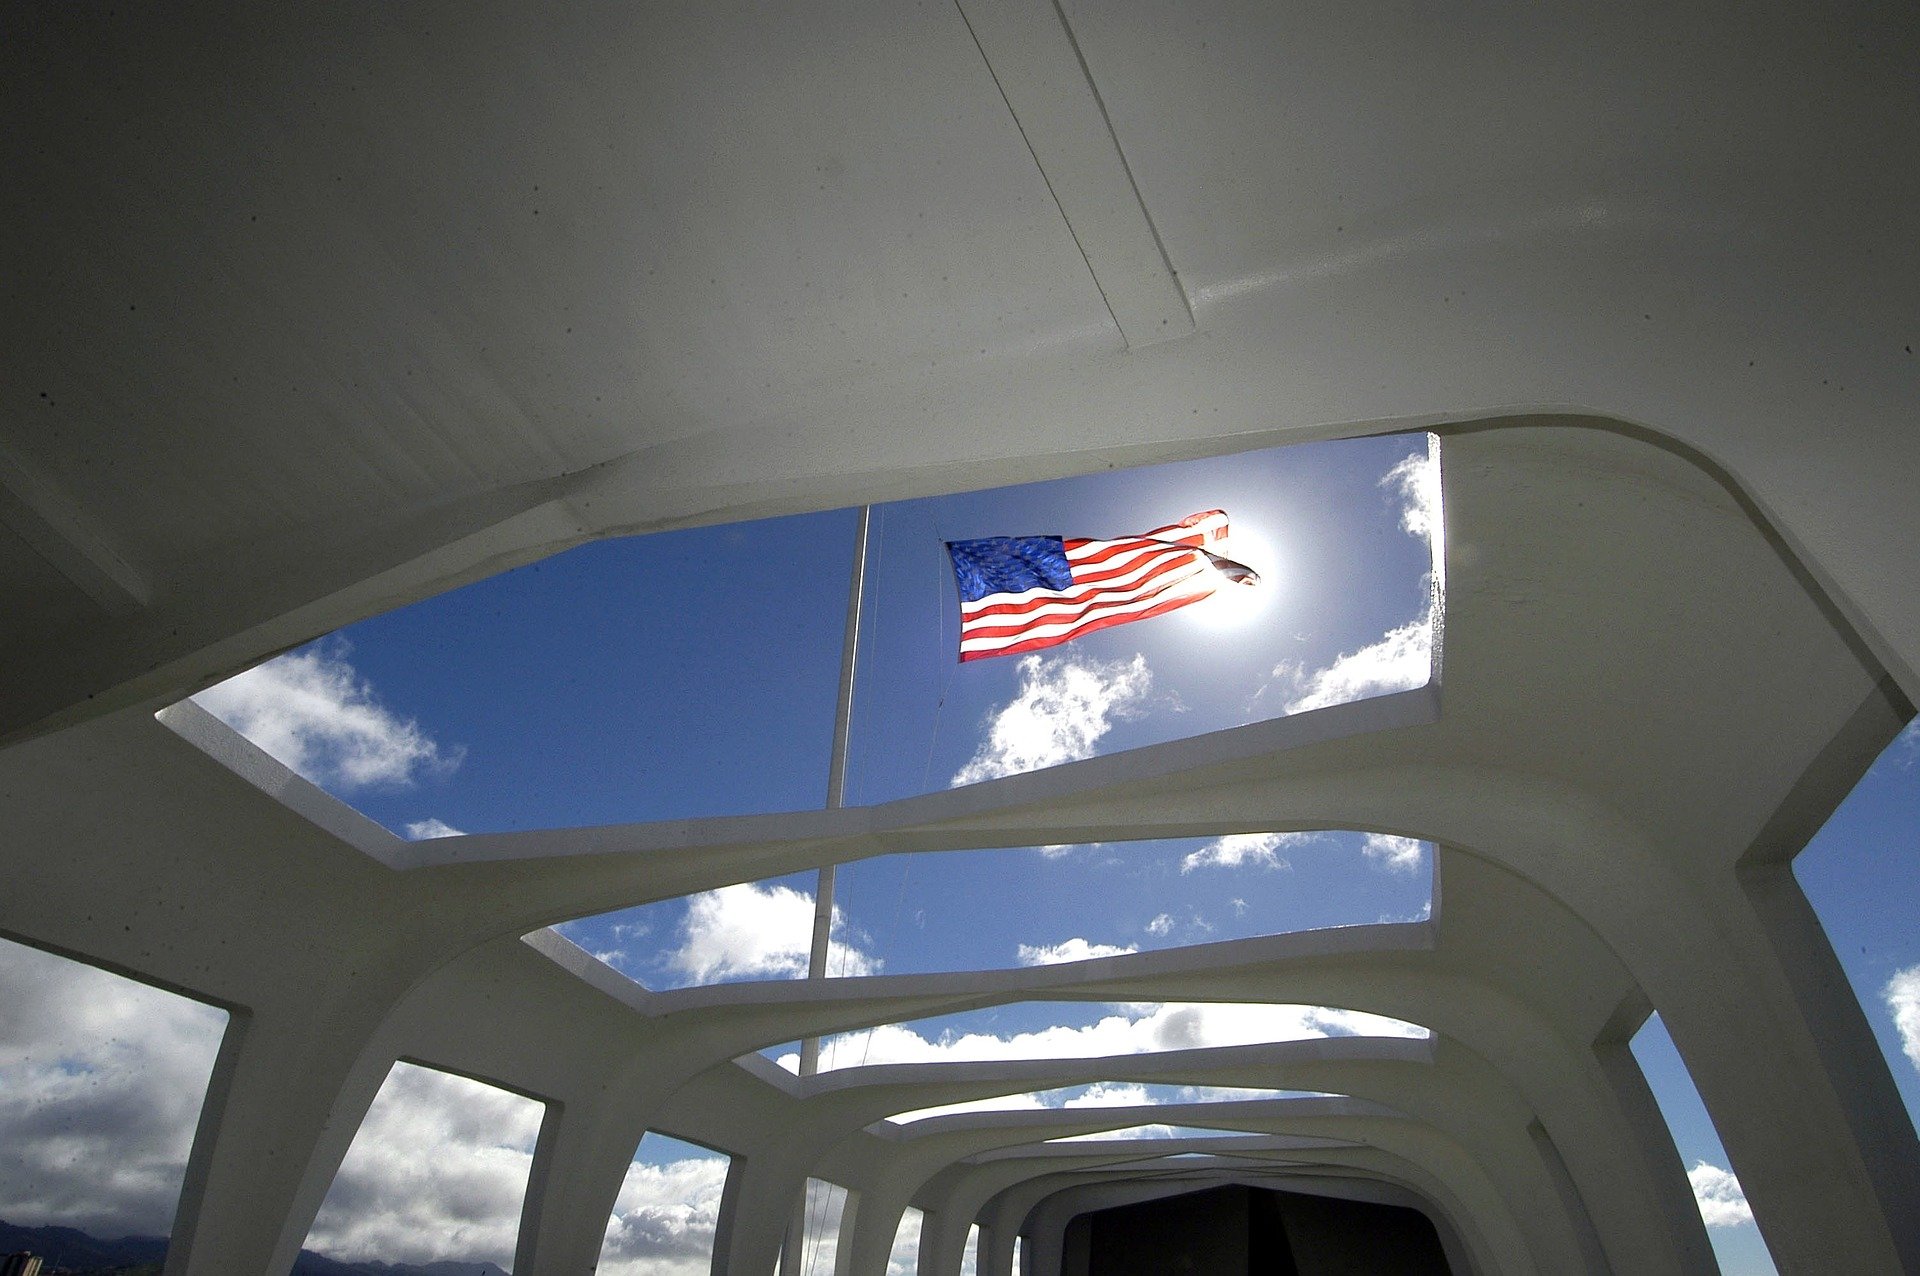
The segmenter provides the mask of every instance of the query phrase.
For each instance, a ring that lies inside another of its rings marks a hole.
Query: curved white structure
[[[996,1276],[1024,1229],[1041,1272],[1070,1212],[1169,1173],[1421,1203],[1465,1269],[1702,1273],[1714,1264],[1678,1155],[1625,1042],[1656,1008],[1683,1054],[1783,1272],[1920,1271],[1920,1145],[1861,1012],[1789,865],[1919,698],[1920,130],[1911,10],[1721,16],[1627,5],[1589,14],[1293,11],[1281,6],[959,2],[817,10],[364,6],[225,13],[43,6],[5,39],[7,424],[0,438],[0,626],[12,657],[0,708],[0,932],[226,1006],[232,1014],[179,1204],[169,1276],[285,1273],[390,1063],[404,1057],[497,1082],[546,1101],[515,1271],[589,1273],[636,1141],[658,1128],[734,1154],[714,1270],[769,1276],[792,1200],[810,1175],[848,1186],[841,1269],[876,1276],[905,1208],[925,1211],[921,1272],[953,1276],[970,1223]],[[1443,436],[1447,598],[1443,676],[1414,691],[868,809],[402,843],[287,772],[181,698],[295,642],[584,539],[1417,426]],[[1005,971],[644,992],[539,928],[567,918],[772,874],[888,853],[1319,827],[1391,831],[1440,845],[1434,919]],[[1099,1060],[849,1069],[804,1081],[736,1057],[797,1037],[1022,999],[1312,1001],[1429,1025],[1431,1042],[1343,1040]],[[1139,1110],[952,1117],[896,1128],[890,1113],[1101,1078],[1274,1086],[1350,1096],[1203,1106],[1180,1121],[1266,1135],[1222,1163],[1212,1145],[1044,1144],[1057,1135],[1136,1124]]]

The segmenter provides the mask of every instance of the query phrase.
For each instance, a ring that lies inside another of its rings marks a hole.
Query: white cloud
[[[454,827],[434,816],[423,820],[408,822],[405,826],[406,836],[411,840],[427,840],[464,835],[464,831]]]
[[[106,1236],[166,1234],[171,1226],[192,1137],[227,1017],[216,1009],[86,965],[0,940],[0,1149],[0,1218],[24,1226],[63,1225]]]
[[[668,967],[694,984],[736,979],[798,978],[807,973],[815,904],[812,896],[784,886],[741,883],[690,897],[677,948],[665,956]],[[829,942],[827,970],[831,976],[864,976],[879,972],[881,961],[838,937]],[[844,914],[835,906],[831,934],[841,937],[847,929]]]
[[[1337,1008],[1256,1003],[1165,1003],[1125,1007],[1086,1026],[1057,1025],[1007,1036],[972,1032],[948,1032],[931,1039],[900,1023],[828,1038],[822,1046],[823,1068],[867,1064],[1047,1058],[1076,1058],[1352,1035],[1424,1037],[1426,1029],[1372,1013]],[[790,1071],[797,1070],[797,1055],[787,1053],[777,1061]]]
[[[723,1153],[653,1164],[637,1161],[630,1166],[610,1221],[596,1271],[602,1276],[708,1276],[720,1206],[730,1161]],[[831,1271],[845,1202],[845,1190],[818,1180],[807,1181],[808,1238],[803,1270]],[[904,1225],[896,1240],[895,1256],[907,1252],[909,1274],[917,1250],[918,1228]]]
[[[1058,1105],[1046,1103],[1040,1096],[1032,1094],[1002,1095],[901,1112],[889,1118],[893,1122],[904,1124],[930,1118],[976,1112],[1016,1112],[1045,1110]]]
[[[1058,1137],[1045,1142],[1063,1144],[1138,1139],[1167,1139],[1175,1136],[1177,1128],[1164,1124],[1142,1124]]]
[[[1430,446],[1428,451],[1411,453],[1387,471],[1380,481],[1380,486],[1396,490],[1402,501],[1401,524],[1404,531],[1417,538],[1430,540],[1443,533],[1441,473],[1437,455]]]
[[[1209,843],[1184,857],[1181,862],[1181,873],[1191,873],[1195,868],[1211,866],[1234,868],[1249,864],[1268,868],[1283,869],[1291,866],[1279,853],[1280,849],[1295,847],[1318,839],[1322,835],[1314,832],[1277,833],[1265,832],[1227,835]]]
[[[848,1194],[846,1188],[821,1180],[809,1178],[806,1183],[802,1259],[798,1267],[804,1273],[829,1273],[835,1270],[840,1229]]]
[[[1145,1086],[1137,1083],[1118,1083],[1100,1082],[1090,1086],[1083,1092],[1066,1100],[1061,1106],[1065,1108],[1092,1108],[1145,1106],[1155,1102]]]
[[[418,777],[446,775],[458,767],[464,756],[464,748],[443,749],[414,720],[400,717],[381,703],[374,690],[348,662],[349,644],[338,638],[278,657],[197,694],[194,701],[292,770],[323,787],[345,789],[412,784]]]
[[[1904,768],[1911,768],[1917,758],[1920,758],[1920,717],[1916,717],[1901,731],[1887,752],[1896,759],[1898,765]]]
[[[1896,971],[1885,986],[1882,994],[1893,1015],[1896,1028],[1900,1035],[1903,1051],[1916,1068],[1920,1068],[1920,964]]]
[[[96,969],[0,940],[0,1147],[0,1218],[23,1225],[63,1224],[104,1236],[167,1234],[171,1226],[191,1141],[226,1019],[221,1011]],[[400,1064],[371,1107],[307,1240],[308,1247],[349,1258],[511,1262],[541,1105],[490,1086]]]
[[[1394,872],[1414,873],[1422,866],[1426,844],[1416,839],[1384,834],[1368,833],[1362,845],[1363,854]]]
[[[397,1063],[369,1109],[310,1230],[306,1247],[343,1261],[431,1262],[445,1259],[510,1265],[513,1259],[523,1198],[543,1108],[538,1102],[480,1082],[405,1063]]]
[[[1342,654],[1327,666],[1309,672],[1296,662],[1282,662],[1273,669],[1270,682],[1254,697],[1257,701],[1271,691],[1283,697],[1283,713],[1292,714],[1423,686],[1430,682],[1434,620],[1432,597],[1418,618],[1386,632],[1374,642]],[[1410,454],[1384,474],[1380,484],[1397,492],[1402,503],[1400,520],[1403,531],[1433,543],[1436,563],[1443,560],[1444,522],[1441,512],[1441,476],[1436,452]]]
[[[1054,945],[1037,946],[1022,944],[1018,946],[1017,954],[1020,965],[1029,967],[1058,964],[1135,953],[1137,947],[1094,943],[1078,936]]]
[[[1134,1083],[1099,1082],[1086,1086],[991,1097],[899,1113],[889,1120],[903,1124],[936,1117],[973,1112],[1015,1112],[1125,1106],[1153,1106],[1171,1103],[1235,1102],[1281,1098],[1301,1092],[1256,1088],[1188,1086],[1150,1086]]]
[[[1753,1222],[1753,1214],[1737,1179],[1731,1172],[1702,1160],[1697,1162],[1688,1175],[1703,1221],[1709,1228],[1725,1228]]]
[[[904,1212],[896,1233],[889,1257],[887,1276],[917,1276],[919,1246],[923,1223],[923,1215],[920,1210],[909,1207]]]
[[[1150,687],[1152,678],[1143,656],[1136,654],[1130,662],[1100,662],[1069,656],[1024,655],[1019,662],[1020,686],[1013,700],[988,717],[986,736],[971,760],[951,780],[956,787],[1090,757],[1117,720],[1136,715]]]
[[[1247,901],[1242,898],[1236,897],[1229,901],[1236,917],[1242,917],[1248,912],[1249,908]]]
[[[1328,666],[1308,673],[1292,662],[1284,662],[1273,669],[1273,684],[1285,696],[1284,713],[1291,714],[1423,686],[1430,680],[1433,624],[1430,610],[1417,619],[1387,632],[1376,642],[1340,656]]]
[[[605,1276],[707,1276],[729,1163],[727,1156],[688,1158],[656,1165],[636,1161],[629,1167],[607,1230],[597,1271]]]
[[[1174,924],[1172,917],[1166,913],[1160,913],[1150,920],[1145,927],[1148,933],[1157,937],[1164,937],[1169,934]]]

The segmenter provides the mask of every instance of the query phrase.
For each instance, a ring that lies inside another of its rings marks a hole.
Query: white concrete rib
[[[1140,1111],[949,1118],[897,1129],[887,1115],[943,1103],[1110,1079],[1310,1089],[1348,1098],[1155,1110],[1156,1115],[1295,1139],[1265,1147],[1292,1177],[1359,1174],[1413,1190],[1477,1268],[1707,1272],[1713,1262],[1674,1147],[1625,1043],[1655,1005],[1686,1056],[1777,1255],[1846,1248],[1870,1271],[1904,1241],[1887,1205],[1912,1169],[1911,1147],[1865,1134],[1904,1115],[1859,1012],[1806,975],[1823,963],[1784,863],[1899,725],[1906,707],[1722,486],[1675,454],[1586,425],[1531,423],[1448,440],[1449,632],[1445,693],[1430,688],[866,810],[450,839],[416,852],[306,785],[190,707],[110,715],[0,751],[0,786],[18,847],[62,846],[59,866],[16,849],[0,928],[232,1008],[175,1236],[180,1271],[270,1270],[290,1259],[390,1062],[403,1057],[499,1082],[549,1103],[523,1222],[520,1267],[547,1272],[589,1268],[628,1161],[643,1132],[656,1128],[736,1154],[722,1262],[744,1272],[769,1264],[785,1202],[810,1175],[844,1183],[863,1200],[849,1235],[851,1271],[874,1272],[906,1206],[995,1220],[995,1254],[1053,1192],[1060,1160],[1180,1169],[1161,1147],[1034,1148],[1042,1134],[1134,1122]],[[538,926],[557,918],[880,853],[1319,826],[1377,829],[1438,842],[1434,920],[1243,940],[1029,969],[646,991]],[[1318,1041],[1120,1058],[846,1069],[801,1082],[751,1052],[806,1036],[1030,999],[1096,1001],[1278,1001],[1351,1007],[1427,1025],[1431,1041]],[[1807,1199],[1807,1166],[1862,1190]],[[933,1226],[932,1271],[954,1260],[951,1218]],[[1575,755],[1546,745],[1571,722],[1589,744]],[[93,791],[81,837],[68,793]],[[1625,623],[1647,613],[1670,618],[1660,633]],[[117,849],[134,840],[152,849],[130,866]]]

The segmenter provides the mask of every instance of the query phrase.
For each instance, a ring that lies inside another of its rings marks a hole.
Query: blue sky
[[[845,510],[595,543],[355,625],[295,656],[344,662],[383,705],[430,736],[435,750],[387,781],[358,782],[323,757],[309,773],[396,832],[427,818],[470,832],[817,808],[823,804],[856,512]],[[1428,548],[1400,527],[1400,493],[1380,480],[1401,459],[1425,452],[1424,435],[1320,444],[877,507],[847,801],[858,805],[945,787],[978,751],[982,721],[1018,694],[1023,672],[1018,658],[957,663],[957,606],[944,540],[1026,532],[1109,536],[1145,530],[1209,507],[1235,516],[1234,549],[1264,573],[1245,615],[1212,600],[1164,618],[1094,634],[1065,649],[1080,663],[1108,668],[1143,660],[1151,676],[1098,744],[1103,752],[1215,729],[1279,712],[1287,699],[1275,667],[1321,668],[1423,614]]]
[[[859,805],[1215,729],[1421,682],[1430,602],[1424,435],[1328,443],[876,507],[847,800]],[[291,766],[402,835],[417,836],[818,808],[824,799],[855,513],[831,512],[592,544],[351,627],[203,694],[200,700]],[[995,968],[1317,927],[1421,917],[1431,897],[1432,852],[1420,844],[1332,830],[1324,833],[888,856],[841,869],[836,974]],[[1234,518],[1233,553],[1263,573],[1263,585],[1036,656],[957,663],[957,601],[942,541],[1000,534],[1121,535],[1215,506]],[[468,1257],[510,1257],[512,1217],[475,1221],[519,1192],[537,1118],[516,1098],[474,1099],[469,1082],[413,1069],[390,1082],[316,1227],[315,1246],[353,1257],[428,1258],[448,1227],[467,1237]],[[1912,1109],[1920,1098],[1920,951],[1912,902],[1920,897],[1920,741],[1912,731],[1893,745],[1796,865]],[[138,1023],[174,1025],[149,1036],[19,1011],[0,1018],[0,1118],[75,1099],[71,1076],[205,1076],[220,1017],[183,1001],[170,1019],[95,971],[0,945],[0,993],[21,1005],[83,1003]],[[1037,1003],[884,1030],[856,1039],[862,1059],[1137,1049],[1292,1035],[1411,1029],[1317,1008],[1124,1008]],[[811,873],[569,923],[568,936],[649,987],[800,974],[813,886]],[[711,1153],[651,1135],[640,1148],[610,1234],[605,1271],[694,1271],[724,1171]],[[1717,1226],[1710,1231],[1729,1273],[1771,1270],[1704,1112],[1657,1020],[1635,1046]],[[162,1230],[162,1205],[97,1189],[93,1215],[52,1206],[0,1172],[0,1218]],[[421,1130],[476,1165],[458,1190],[400,1156]],[[184,1128],[121,1133],[159,1162],[184,1158]],[[1023,1102],[1049,1106],[1138,1099],[1129,1087],[1080,1087]],[[499,1113],[495,1137],[458,1122],[460,1108]]]

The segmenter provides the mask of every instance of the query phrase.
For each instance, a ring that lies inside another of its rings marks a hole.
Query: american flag
[[[1252,586],[1259,578],[1250,568],[1225,557],[1229,523],[1225,512],[1213,509],[1143,534],[1115,539],[1064,538],[1057,536],[1000,537],[947,542],[961,596],[960,660],[966,661],[1043,649],[1100,629],[1156,616],[1210,596],[1221,579]]]

